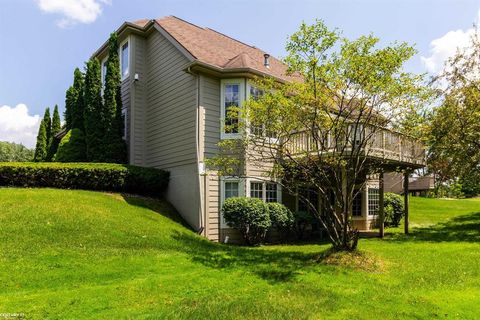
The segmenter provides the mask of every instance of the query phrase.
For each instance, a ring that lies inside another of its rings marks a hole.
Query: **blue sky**
[[[410,0],[396,1],[366,0],[362,1],[252,0],[209,1],[193,0],[162,1],[157,0],[0,0],[0,140],[13,141],[32,146],[38,127],[39,117],[47,106],[58,104],[63,114],[65,91],[71,84],[74,67],[82,67],[91,54],[105,41],[109,34],[124,22],[144,18],[155,18],[167,15],[175,15],[198,25],[212,28],[245,42],[259,47],[275,56],[285,55],[284,46],[287,36],[296,31],[301,21],[312,22],[315,18],[323,19],[328,26],[340,28],[346,36],[351,38],[370,33],[377,35],[385,43],[396,41],[406,41],[414,45],[419,52],[407,65],[408,71],[436,73],[440,69],[444,59],[453,53],[458,45],[464,45],[474,22],[478,21],[480,5],[480,0],[440,0],[432,1]]]

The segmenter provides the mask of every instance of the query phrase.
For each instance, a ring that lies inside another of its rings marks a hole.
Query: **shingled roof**
[[[198,61],[224,70],[247,69],[278,78],[285,81],[294,81],[300,78],[287,75],[287,66],[279,60],[274,57],[269,57],[269,67],[264,66],[264,55],[266,52],[258,48],[246,44],[214,30],[207,28],[200,27],[174,16],[167,16],[154,21],[171,36]],[[148,24],[151,20],[143,19],[132,23],[142,28]]]

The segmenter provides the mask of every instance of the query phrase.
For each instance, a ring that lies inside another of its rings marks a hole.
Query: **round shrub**
[[[86,149],[85,138],[83,133],[80,129],[76,129],[76,128],[71,130],[62,138],[58,147],[57,155],[56,153],[55,157],[55,161],[60,162],[82,162],[86,161]]]
[[[276,228],[281,231],[286,231],[292,227],[295,221],[294,216],[291,210],[284,205],[280,203],[271,202],[273,203],[268,203],[268,205],[272,226]]]
[[[267,231],[270,227],[271,223],[268,205],[261,200],[256,198],[236,197],[226,199],[222,209],[224,218],[228,226],[238,230],[241,234],[247,245],[253,245],[261,243],[264,239]]]
[[[393,193],[385,193],[384,198],[385,226],[398,227],[401,220],[405,214],[404,205],[401,196],[397,194]]]

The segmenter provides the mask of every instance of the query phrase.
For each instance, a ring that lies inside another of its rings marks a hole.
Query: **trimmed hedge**
[[[112,191],[127,192],[139,194],[158,196],[162,194],[167,188],[169,179],[169,173],[159,169],[117,164],[91,163],[18,163],[6,162],[0,164],[0,186],[37,187],[48,187],[66,189],[78,189]]]

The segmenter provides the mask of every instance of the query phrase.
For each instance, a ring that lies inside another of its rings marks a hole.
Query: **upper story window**
[[[239,109],[241,106],[244,99],[244,80],[236,79],[228,79],[222,81],[221,102],[222,131],[221,134],[223,138],[235,138],[239,137]]]
[[[126,78],[129,74],[129,52],[130,54],[129,47],[129,43],[128,39],[120,45],[120,64],[121,76],[122,80]]]
[[[269,138],[276,138],[277,136],[275,133],[270,130],[267,130],[265,124],[259,123],[251,123],[250,128],[250,133],[251,133],[257,136],[261,136]],[[256,100],[260,99],[264,94],[264,91],[254,86],[250,85],[249,84],[249,89],[248,91],[249,95],[249,99]]]
[[[103,60],[102,59],[101,75],[102,89],[102,93],[103,95],[103,90],[105,86],[106,79],[107,67],[108,57],[107,57]]]

